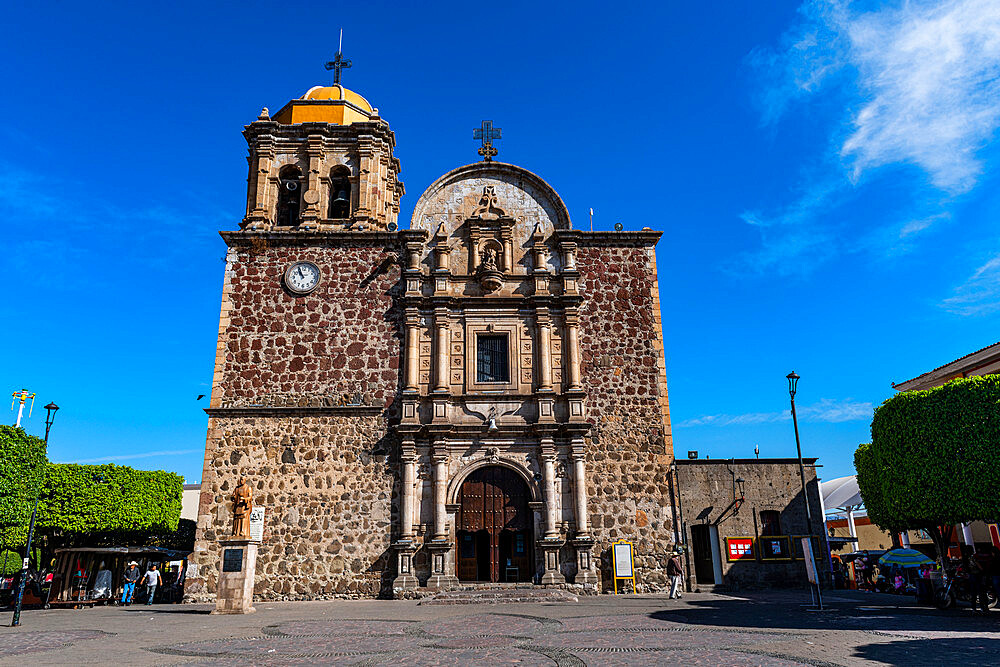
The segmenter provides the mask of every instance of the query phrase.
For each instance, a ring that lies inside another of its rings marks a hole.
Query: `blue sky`
[[[504,129],[499,158],[538,172],[560,192],[577,226],[586,227],[588,207],[596,209],[595,228],[663,229],[657,251],[675,451],[722,457],[795,455],[785,374],[797,370],[804,455],[819,456],[824,479],[853,473],[853,449],[868,438],[871,412],[900,382],[999,339],[1000,249],[997,127],[1000,123],[1000,5],[987,0],[936,2],[734,2],[722,3],[568,3],[434,4],[176,3],[164,5],[59,3],[39,9],[7,3],[2,99],[8,115],[0,130],[0,207],[4,228],[1,377],[5,392],[27,387],[39,396],[28,431],[42,433],[45,402],[62,406],[51,435],[50,456],[56,461],[102,461],[178,471],[190,481],[200,480],[207,398],[212,373],[224,253],[218,229],[235,229],[244,210],[247,164],[242,125],[331,78],[321,65],[331,58],[342,26],[345,54],[355,62],[343,81],[377,105],[396,133],[406,193],[400,218],[405,227],[420,192],[444,171],[478,159],[470,130],[486,117]]]

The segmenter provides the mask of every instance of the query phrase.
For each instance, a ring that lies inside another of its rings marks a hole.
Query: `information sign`
[[[250,514],[250,539],[256,541],[261,541],[263,536],[264,523],[265,519],[265,512],[266,508],[263,506],[254,506]]]
[[[792,559],[791,549],[788,536],[761,536],[758,541],[762,561],[786,561]]]
[[[635,579],[634,562],[633,543],[622,540],[618,540],[612,544],[612,558],[613,564],[614,586],[615,593],[618,594],[618,585],[619,579],[632,581],[632,592],[635,593]]]
[[[814,585],[819,585],[819,579],[817,574],[815,562],[813,554],[811,539],[810,537],[802,537],[800,541],[805,563],[808,581]]]
[[[243,565],[243,549],[239,548],[228,548],[224,550],[223,559],[223,572],[238,572],[242,571]]]
[[[727,546],[727,560],[731,562],[749,560],[755,560],[754,545],[754,538],[750,537],[727,537],[725,539]]]

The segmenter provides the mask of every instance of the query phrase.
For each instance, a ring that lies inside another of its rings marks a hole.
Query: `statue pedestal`
[[[216,607],[212,614],[248,614],[256,611],[252,605],[257,553],[260,542],[246,538],[229,538],[220,541],[222,555],[219,576],[217,583],[217,598]]]

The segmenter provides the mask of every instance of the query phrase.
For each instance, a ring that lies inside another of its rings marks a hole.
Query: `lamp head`
[[[786,376],[788,380],[789,386],[789,394],[793,399],[797,390],[797,384],[800,377],[793,371]]]

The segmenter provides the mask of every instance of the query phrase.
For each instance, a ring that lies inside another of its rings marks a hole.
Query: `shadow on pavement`
[[[1000,632],[1000,611],[994,611],[987,617],[974,616],[969,609],[956,609],[941,611],[935,608],[917,605],[912,598],[884,595],[862,595],[848,602],[840,601],[825,604],[828,610],[821,612],[807,611],[808,592],[798,595],[789,593],[769,594],[747,594],[736,597],[715,596],[704,599],[693,599],[683,606],[654,612],[649,616],[656,619],[696,625],[764,629],[895,631],[911,630],[926,631]]]
[[[1000,640],[984,638],[929,638],[927,639],[901,639],[885,643],[870,644],[858,646],[855,650],[854,657],[891,665],[904,665],[908,667],[927,665],[959,665],[966,666],[995,665],[1000,664]]]
[[[152,605],[150,606],[140,605],[122,608],[124,612],[131,613],[147,613],[170,614],[199,614],[208,615],[212,612],[211,608],[194,608],[189,605],[180,605],[164,606]]]

